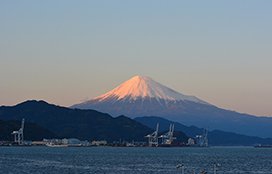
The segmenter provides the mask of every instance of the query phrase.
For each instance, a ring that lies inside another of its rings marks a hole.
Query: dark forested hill
[[[81,139],[92,140],[94,139],[99,140],[106,140],[110,141],[119,140],[135,140],[143,141],[145,135],[153,131],[150,127],[145,126],[138,122],[124,116],[121,116],[114,118],[107,114],[99,112],[92,110],[88,110],[72,109],[49,104],[43,101],[37,101],[33,100],[31,101],[27,101],[17,105],[13,106],[0,106],[0,120],[14,120],[21,121],[22,118],[25,118],[26,122],[34,123],[52,132],[59,137],[64,137],[68,138],[72,137]],[[25,131],[35,131],[30,127],[25,126]],[[12,130],[16,128],[16,126],[12,126]],[[11,129],[7,130],[10,131]]]
[[[58,136],[52,132],[42,127],[37,125],[38,124],[30,123],[26,122],[25,124],[24,139],[27,140],[41,140],[44,138],[55,138]],[[21,125],[21,121],[16,121],[12,120],[10,121],[6,121],[0,120],[0,140],[11,141],[15,140],[14,139],[13,135],[11,133],[16,130],[16,131],[20,129]]]

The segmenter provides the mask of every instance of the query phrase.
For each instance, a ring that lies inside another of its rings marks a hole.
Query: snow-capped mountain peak
[[[173,90],[155,81],[149,77],[145,76],[141,76],[137,75],[126,81],[112,90],[102,95],[95,98],[94,100],[103,101],[108,99],[109,98],[117,98],[117,100],[126,99],[135,100],[141,98],[154,98],[158,100],[160,99],[164,100],[179,101],[184,101],[184,100],[196,102],[201,103],[207,103],[193,96],[184,95]]]
[[[112,116],[116,117],[122,115],[132,118],[154,116],[177,122],[181,122],[187,125],[196,125],[200,127],[208,127],[212,129],[222,129],[226,131],[230,131],[235,130],[239,133],[246,134],[251,131],[251,134],[256,136],[260,135],[266,137],[271,137],[271,130],[269,133],[269,128],[272,129],[267,125],[261,126],[256,123],[257,119],[252,116],[245,114],[240,114],[236,112],[225,110],[201,100],[196,97],[182,94],[167,87],[159,83],[148,77],[142,76],[135,76],[108,92],[94,99],[70,106],[73,108],[84,109],[91,109],[110,114]],[[263,128],[267,127],[267,130],[260,134],[258,132],[263,132]],[[152,119],[155,117],[151,117],[151,120],[157,122],[158,119]],[[245,126],[245,122],[248,126]],[[252,127],[249,130],[248,127]]]

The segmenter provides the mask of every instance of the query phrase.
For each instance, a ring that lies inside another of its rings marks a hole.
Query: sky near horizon
[[[150,0],[128,1],[124,0],[106,1],[102,0],[94,1],[48,0],[44,1],[30,0],[23,1],[17,0],[0,0],[0,105],[13,105],[28,99],[40,99],[63,106],[69,106],[105,93],[135,75],[145,75],[181,93],[195,96],[220,107],[250,114],[272,116],[272,1],[266,0],[260,0],[190,1],[182,1],[178,0],[168,1]]]

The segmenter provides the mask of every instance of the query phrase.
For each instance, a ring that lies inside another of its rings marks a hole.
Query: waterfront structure
[[[174,135],[174,124],[170,124],[169,130],[168,132],[164,134],[159,137],[160,138],[162,139],[162,143],[160,144],[165,145],[171,145],[176,137],[172,136]]]
[[[94,146],[103,146],[107,145],[107,141],[103,140],[99,141],[95,140],[91,142],[91,145]]]
[[[79,139],[73,138],[64,138],[62,139],[43,139],[43,141],[46,146],[53,147],[72,147],[85,146],[89,146],[90,144],[89,142],[85,140],[86,141],[80,141]]]
[[[208,131],[209,130],[205,129],[204,128],[203,133],[202,135],[197,135],[196,138],[196,145],[202,147],[208,147]]]
[[[187,144],[188,146],[192,146],[195,145],[195,142],[193,138],[189,138]]]
[[[21,128],[17,131],[13,131],[12,133],[14,136],[14,142],[18,144],[19,145],[23,145],[24,143],[24,121],[26,120],[22,119],[21,126]]]
[[[144,137],[148,138],[148,144],[151,148],[153,146],[157,147],[159,145],[158,142],[158,137],[159,123],[157,123],[156,129],[152,134],[148,134],[148,135]]]

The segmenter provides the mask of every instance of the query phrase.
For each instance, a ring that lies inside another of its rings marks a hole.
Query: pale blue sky
[[[87,1],[50,0],[42,1],[0,0],[0,105],[12,105],[28,99],[42,99],[61,105],[68,106],[104,93],[124,81],[137,74],[150,76],[155,80],[185,94],[193,95],[223,108],[260,115],[272,115],[272,33],[272,1],[257,0],[193,1],[161,1],[155,0],[119,1],[107,0]]]

